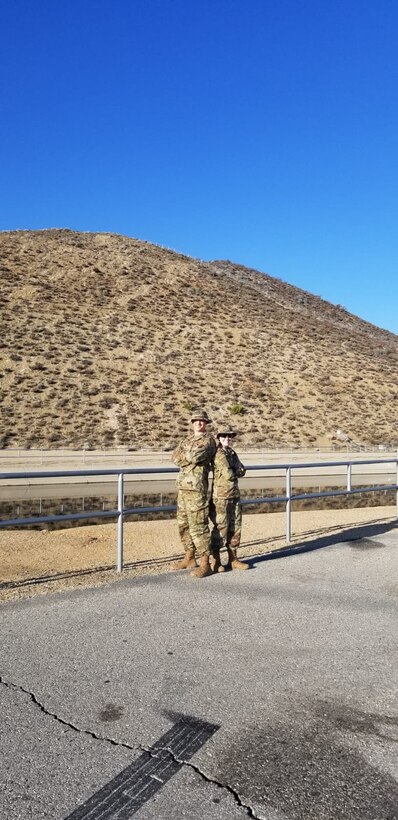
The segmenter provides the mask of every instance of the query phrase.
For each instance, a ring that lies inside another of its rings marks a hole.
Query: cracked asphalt
[[[398,643],[397,614],[398,588],[398,530],[394,528],[382,534],[276,559],[270,555],[251,560],[251,571],[228,573],[199,581],[182,572],[127,580],[106,587],[77,590],[1,605],[0,694],[2,719],[0,816],[6,820],[128,820],[171,820],[177,817],[192,820],[232,820],[250,817],[262,820],[398,820]]]

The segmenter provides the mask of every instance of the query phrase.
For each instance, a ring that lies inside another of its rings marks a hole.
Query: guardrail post
[[[353,465],[349,464],[347,466],[347,491],[350,492],[351,492],[352,488],[352,466]]]
[[[119,472],[118,477],[118,531],[117,554],[117,571],[122,573],[123,567],[123,521],[124,499],[124,474]]]
[[[286,533],[286,542],[289,544],[291,541],[291,467],[287,467],[286,470]]]

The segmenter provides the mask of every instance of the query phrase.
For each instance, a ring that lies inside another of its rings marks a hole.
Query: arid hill
[[[2,337],[0,407],[0,444],[4,447],[81,447],[86,446],[171,447],[185,431],[191,405],[203,403],[215,421],[234,425],[241,432],[240,445],[328,445],[350,440],[357,444],[397,443],[398,338],[319,298],[267,275],[229,262],[203,262],[133,238],[110,234],[78,233],[68,230],[2,232],[0,239]]]

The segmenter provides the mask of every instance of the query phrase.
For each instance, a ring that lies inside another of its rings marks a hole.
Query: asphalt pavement
[[[271,554],[250,560],[251,569],[198,580],[183,572],[125,580],[100,588],[83,589],[0,605],[1,790],[0,815],[5,820],[155,820],[232,820],[249,817],[271,820],[398,820],[398,529],[394,528],[378,535],[276,558]]]

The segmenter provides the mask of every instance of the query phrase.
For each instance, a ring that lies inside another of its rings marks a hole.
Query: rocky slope
[[[240,430],[240,446],[311,445],[325,446],[349,440],[357,444],[397,443],[398,337],[359,319],[342,308],[269,276],[226,261],[206,263],[136,239],[110,234],[77,233],[67,230],[5,232],[0,234],[0,261],[2,333],[0,403],[0,445],[4,447],[81,447],[86,446],[171,447],[185,431],[191,405],[203,403],[216,423],[224,421]]]

